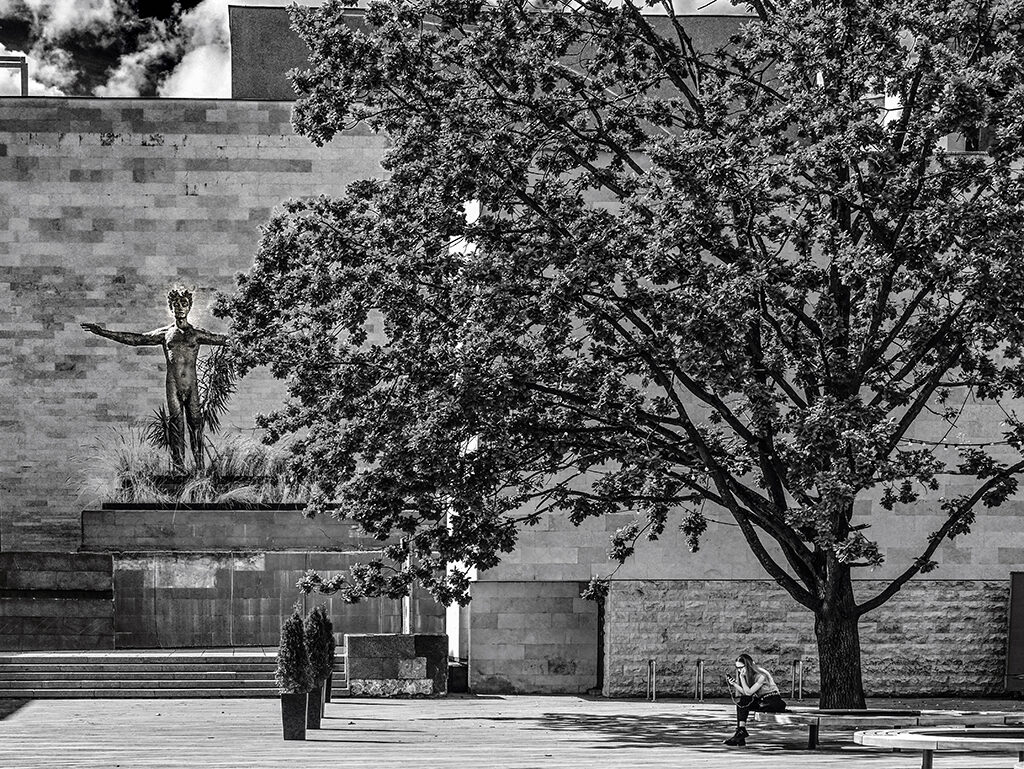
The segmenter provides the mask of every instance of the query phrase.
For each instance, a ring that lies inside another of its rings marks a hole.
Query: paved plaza
[[[720,741],[730,733],[732,708],[727,702],[605,700],[565,696],[456,695],[443,699],[344,699],[328,704],[322,730],[308,732],[306,742],[286,742],[281,739],[280,707],[274,699],[193,700],[129,699],[0,701],[0,765],[3,769],[189,767],[204,769],[323,767],[333,769],[359,768],[502,769],[612,767],[759,767],[864,767],[868,769],[918,769],[920,753],[896,753],[853,745],[850,732],[822,733],[823,743],[817,751],[806,751],[806,730],[751,724],[751,743],[740,749],[726,748]],[[984,769],[1014,766],[1015,754],[938,753],[935,758],[936,769]],[[935,707],[1022,710],[1021,701],[917,700],[902,702],[872,700],[871,707]]]

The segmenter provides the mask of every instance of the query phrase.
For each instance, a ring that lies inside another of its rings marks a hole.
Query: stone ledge
[[[352,696],[377,697],[389,697],[418,696],[422,697],[443,696],[447,692],[434,692],[433,679],[404,680],[400,679],[349,679],[349,689]]]

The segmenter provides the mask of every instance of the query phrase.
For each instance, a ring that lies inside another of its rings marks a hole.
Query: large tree
[[[339,3],[293,11],[295,26],[310,48],[309,69],[294,73],[296,129],[320,145],[359,123],[387,135],[386,179],[360,181],[330,198],[291,203],[267,225],[255,263],[220,309],[230,317],[242,366],[267,365],[291,387],[287,405],[264,420],[270,440],[293,438],[298,468],[321,492],[310,513],[330,508],[394,543],[376,560],[321,588],[398,595],[416,578],[443,600],[465,600],[467,567],[489,568],[514,547],[519,527],[558,513],[577,523],[595,516],[634,510],[638,523],[619,532],[613,553],[624,560],[637,539],[679,525],[693,548],[706,528],[705,502],[729,511],[760,565],[815,618],[823,706],[863,707],[858,620],[931,567],[940,542],[968,532],[978,509],[999,504],[1015,489],[1024,430],[1009,412],[993,446],[960,446],[959,458],[909,434],[929,411],[953,421],[961,398],[1006,399],[1021,396],[1024,292],[1024,7],[1016,0],[754,0],[752,14],[720,50],[699,50],[688,18],[673,15],[671,2],[515,2],[471,0],[381,0],[356,24]],[[854,503],[868,494],[887,510],[935,490],[946,471],[977,478],[970,494],[933,501],[942,522],[887,587],[858,601],[851,582],[856,568],[879,565],[883,556]],[[943,149],[951,136],[982,152],[956,153]],[[466,217],[466,201],[479,201],[480,217]]]

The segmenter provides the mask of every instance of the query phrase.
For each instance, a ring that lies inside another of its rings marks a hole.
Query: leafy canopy
[[[940,540],[968,532],[977,504],[997,505],[1015,490],[1023,429],[1010,413],[999,447],[964,447],[957,467],[946,467],[936,446],[907,440],[911,428],[929,411],[954,421],[958,399],[1022,396],[1024,190],[1020,170],[1024,148],[1024,7],[1021,2],[754,0],[748,18],[722,46],[701,49],[691,33],[697,20],[672,15],[670,3],[551,2],[539,9],[517,1],[385,0],[371,4],[362,22],[339,3],[293,11],[295,26],[311,49],[308,70],[293,73],[296,129],[320,145],[360,123],[389,137],[385,179],[359,181],[335,197],[289,203],[266,227],[255,264],[220,310],[231,318],[242,368],[266,364],[290,385],[290,401],[263,421],[271,440],[294,437],[297,465],[320,490],[310,512],[336,507],[390,544],[384,561],[366,564],[344,580],[309,579],[307,588],[399,594],[416,578],[444,601],[465,600],[466,567],[491,568],[515,546],[517,530],[551,511],[579,521],[617,511],[637,511],[637,523],[617,533],[612,556],[627,558],[636,540],[679,525],[694,549],[706,527],[705,502],[729,510],[760,563],[802,604],[820,612],[838,575],[883,559],[867,527],[854,519],[854,500],[871,491],[887,509],[938,488],[940,472],[976,476],[976,493],[943,501],[945,521],[890,587],[855,608],[859,614],[878,605],[932,561]],[[985,144],[985,152],[945,151],[948,136]],[[466,201],[479,201],[480,217],[466,218]]]

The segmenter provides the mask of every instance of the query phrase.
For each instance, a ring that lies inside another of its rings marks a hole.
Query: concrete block
[[[412,635],[351,634],[346,633],[346,645],[351,655],[367,658],[379,658],[410,659],[415,657],[415,641]]]
[[[348,659],[348,678],[361,678],[379,680],[384,677],[380,657],[354,657],[349,654]]]
[[[418,657],[411,659],[397,660],[397,678],[404,680],[408,680],[423,679],[427,678],[427,661],[425,657]]]

